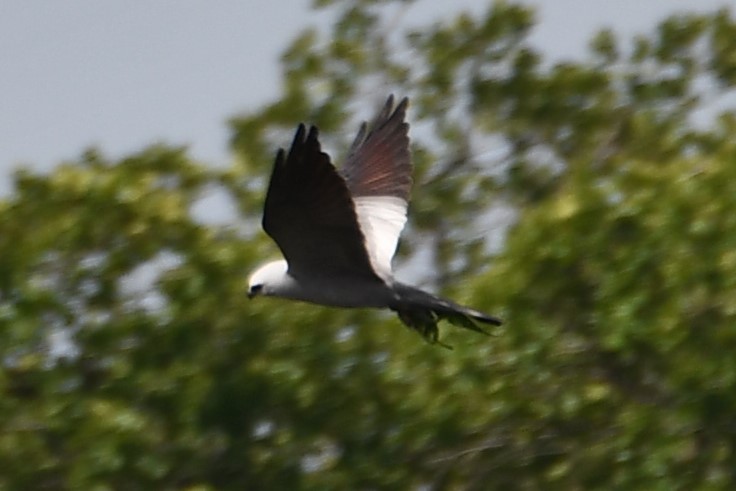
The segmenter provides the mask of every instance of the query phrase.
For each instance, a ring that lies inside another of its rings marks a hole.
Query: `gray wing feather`
[[[412,183],[412,169],[408,135],[409,125],[404,121],[408,104],[408,98],[403,98],[394,109],[394,96],[390,96],[382,109],[376,116],[370,125],[363,123],[351,147],[342,172],[353,197],[374,196],[392,196],[408,201]]]

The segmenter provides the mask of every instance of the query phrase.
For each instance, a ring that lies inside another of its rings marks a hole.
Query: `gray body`
[[[362,277],[340,276],[333,276],[325,277],[320,275],[295,277],[287,273],[286,279],[280,290],[279,297],[342,308],[386,308],[395,303],[397,299],[396,294],[390,286],[381,281],[369,280]]]

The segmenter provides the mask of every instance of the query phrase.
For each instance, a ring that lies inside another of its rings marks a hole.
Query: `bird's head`
[[[266,296],[277,295],[279,288],[284,282],[287,277],[287,271],[288,267],[286,261],[282,260],[278,260],[265,264],[254,271],[249,277],[248,298],[253,298],[260,295]]]

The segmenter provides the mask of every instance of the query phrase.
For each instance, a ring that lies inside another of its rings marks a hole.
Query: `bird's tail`
[[[418,332],[431,344],[439,344],[447,348],[452,348],[439,340],[437,323],[442,320],[446,320],[454,325],[488,335],[489,333],[475,323],[478,322],[497,326],[502,324],[501,319],[436,296],[405,284],[395,283],[394,290],[397,295],[397,300],[390,308],[396,312],[403,323]]]

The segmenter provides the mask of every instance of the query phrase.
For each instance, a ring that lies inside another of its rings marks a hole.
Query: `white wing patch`
[[[368,254],[374,270],[381,278],[388,279],[392,276],[391,262],[397,248],[399,236],[406,222],[407,202],[400,198],[392,196],[363,196],[353,198],[359,225],[365,237]]]

